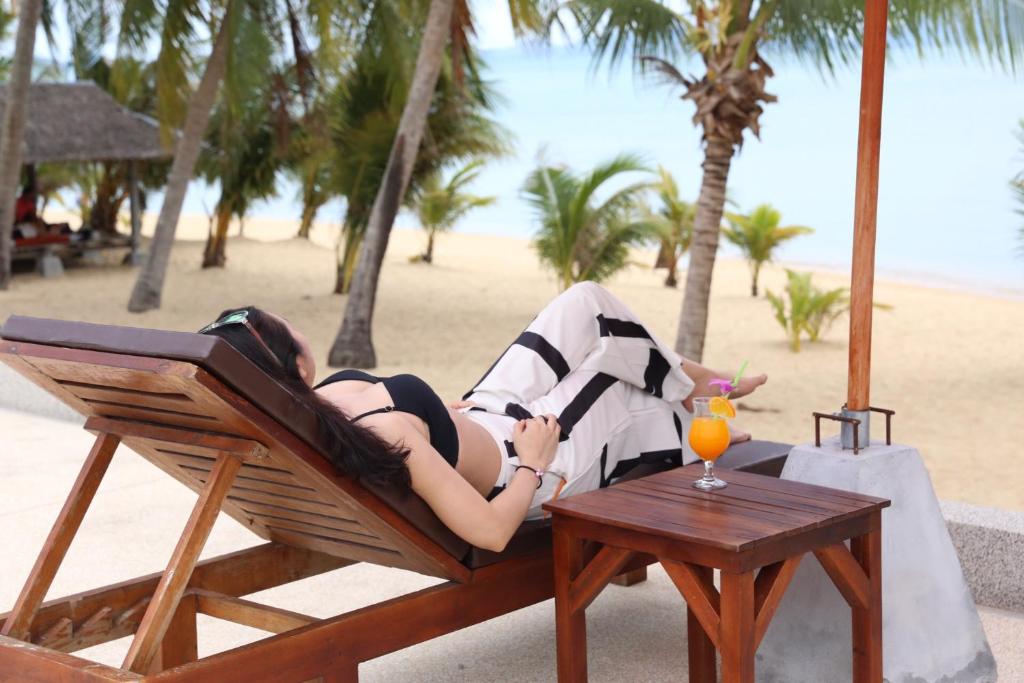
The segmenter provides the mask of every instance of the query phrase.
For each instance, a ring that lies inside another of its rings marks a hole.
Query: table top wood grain
[[[577,519],[680,542],[696,544],[727,552],[744,553],[764,544],[777,542],[855,518],[866,516],[890,505],[888,500],[840,490],[753,474],[726,470],[718,474],[729,484],[726,488],[710,492],[696,490],[691,484],[703,474],[703,464],[698,463],[547,503],[543,507],[558,517]]]

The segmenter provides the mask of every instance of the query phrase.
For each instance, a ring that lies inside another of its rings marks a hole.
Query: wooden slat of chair
[[[265,443],[271,449],[267,465],[290,472],[297,481],[317,491],[318,503],[287,500],[286,504],[314,513],[324,512],[316,505],[321,502],[337,507],[388,547],[382,553],[363,553],[361,547],[353,544],[332,544],[314,536],[270,532],[258,517],[238,510],[232,493],[224,510],[260,535],[343,556],[352,553],[354,559],[368,560],[436,576],[464,581],[469,579],[469,572],[461,563],[438,546],[403,517],[362,486],[336,474],[325,459],[278,422],[226,387],[216,378],[191,363],[6,341],[0,349],[7,360],[11,354],[20,354],[13,364],[24,374],[87,415],[99,415],[98,408],[69,392],[67,382],[100,386],[106,384],[129,390],[169,392],[188,396],[200,404],[207,413],[219,415],[219,430],[229,429],[232,435]],[[201,483],[193,477],[187,477],[131,437],[123,442],[195,490],[201,489]],[[241,491],[241,499],[280,505],[282,501],[259,496],[251,491]],[[173,426],[173,420],[165,420],[165,426]]]

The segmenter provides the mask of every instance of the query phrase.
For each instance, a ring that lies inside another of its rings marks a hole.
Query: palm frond
[[[1021,57],[1024,46],[1024,6],[1017,0],[901,0],[890,4],[889,31],[892,44],[911,47],[922,53],[929,49],[943,50],[952,48],[1014,69]],[[864,4],[862,0],[779,0],[773,16],[765,23],[766,35],[777,51],[787,52],[822,66],[829,72],[838,65],[852,63],[859,59],[862,36]]]
[[[689,52],[691,24],[684,16],[658,0],[569,0],[561,8],[581,30],[583,40],[593,51],[595,69],[604,61],[612,68],[629,59],[635,68],[643,69],[647,64],[639,59],[643,56],[659,57],[666,60],[678,58]]]

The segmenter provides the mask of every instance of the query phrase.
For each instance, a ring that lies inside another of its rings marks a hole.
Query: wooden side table
[[[707,494],[690,486],[704,472],[701,463],[545,504],[553,519],[558,672],[559,683],[577,683],[587,680],[585,609],[616,574],[640,555],[661,563],[687,602],[690,683],[716,682],[715,648],[721,653],[723,683],[754,683],[755,652],[803,555],[813,553],[851,607],[853,619],[853,679],[855,683],[882,683],[881,510],[891,503],[885,499],[734,471],[724,472],[728,487]],[[715,589],[712,572],[721,569],[721,592]],[[813,644],[794,643],[795,650]]]

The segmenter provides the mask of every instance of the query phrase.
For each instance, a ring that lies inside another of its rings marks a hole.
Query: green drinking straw
[[[748,365],[749,360],[744,360],[741,365],[734,378],[732,379],[731,384],[734,387],[738,387],[740,379],[741,379]]]

